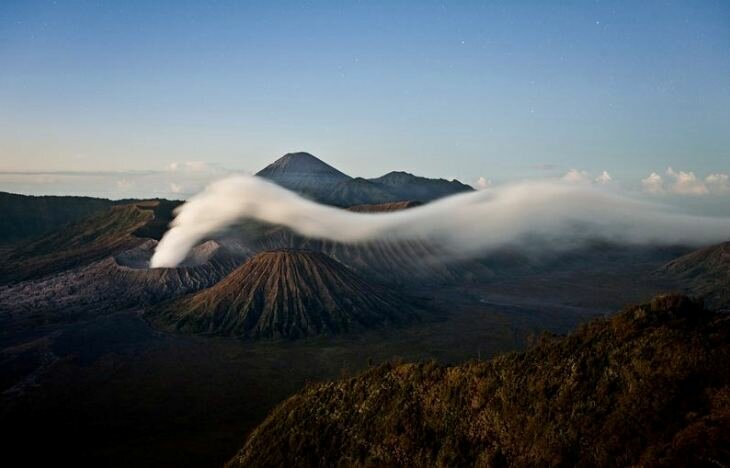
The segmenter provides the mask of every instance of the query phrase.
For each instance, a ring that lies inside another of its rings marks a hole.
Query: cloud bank
[[[587,171],[572,169],[562,176],[562,181],[570,183],[576,183],[591,184],[589,183],[606,184],[611,183],[613,180],[612,176],[604,169],[598,176],[594,178]]]
[[[651,194],[670,194],[679,195],[698,196],[711,194],[716,195],[721,195],[730,193],[730,178],[727,174],[721,173],[708,174],[704,179],[697,177],[693,171],[675,171],[672,167],[668,167],[665,174],[667,177],[666,183],[664,178],[655,172],[653,172],[646,178],[641,180],[644,191]]]
[[[173,267],[180,263],[194,245],[244,219],[252,219],[285,226],[301,235],[345,243],[356,243],[378,240],[426,239],[439,245],[456,257],[475,255],[509,244],[522,243],[526,248],[537,245],[549,249],[568,249],[598,238],[618,242],[671,244],[675,243],[702,244],[722,241],[730,238],[730,218],[714,218],[674,213],[655,205],[619,195],[598,185],[577,184],[560,181],[512,184],[452,196],[419,207],[392,213],[357,213],[315,203],[263,179],[252,176],[235,176],[215,182],[180,207],[171,228],[161,240],[151,261],[151,267]]]

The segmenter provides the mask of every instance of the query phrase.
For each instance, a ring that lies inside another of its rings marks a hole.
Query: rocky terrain
[[[240,452],[229,462],[228,467],[288,466],[726,466],[730,460],[730,316],[709,311],[684,296],[658,296],[648,303],[628,308],[609,318],[594,320],[565,337],[545,336],[524,352],[503,355],[486,362],[474,361],[456,366],[444,366],[432,363],[375,366],[358,377],[312,385],[283,403],[251,434]]]
[[[132,307],[141,307],[202,289],[213,285],[238,266],[243,259],[239,256],[210,241],[197,247],[183,264],[176,268],[148,269],[148,261],[156,244],[156,240],[147,240],[137,247],[103,259],[90,264],[38,279],[26,281],[0,288],[0,325],[3,329],[1,336],[36,326],[70,322]]]
[[[399,211],[405,209],[421,206],[422,202],[412,201],[400,201],[388,203],[356,205],[348,207],[348,210],[357,212],[370,213]]]
[[[416,316],[417,307],[385,288],[371,284],[346,267],[324,254],[310,251],[276,250],[259,253],[214,286],[189,296],[149,309],[144,316],[154,325],[179,332],[260,338],[293,338],[324,334],[328,335],[412,321]]]

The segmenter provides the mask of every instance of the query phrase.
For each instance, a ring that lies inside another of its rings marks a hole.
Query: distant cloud
[[[666,175],[674,179],[674,183],[670,187],[669,191],[676,194],[689,195],[703,195],[709,193],[707,186],[695,176],[694,172],[674,171],[672,167],[669,167],[666,172]]]
[[[594,179],[597,183],[601,184],[605,184],[609,183],[613,180],[611,176],[608,172],[604,170],[599,176]]]
[[[174,197],[179,198],[199,191],[214,179],[232,172],[214,164],[184,162],[170,165],[163,170],[117,171],[0,171],[0,191],[6,191],[20,193],[58,195],[81,195],[111,198],[129,198]]]
[[[211,170],[209,164],[203,161],[187,161],[185,162],[174,162],[168,165],[168,170],[174,172],[206,172]]]
[[[664,193],[677,195],[698,196],[712,194],[718,195],[730,193],[730,178],[727,174],[721,173],[714,173],[707,176],[703,179],[699,178],[693,171],[676,171],[672,167],[668,167],[665,173],[667,177],[666,181],[657,173],[653,172],[646,178],[642,180],[642,185],[644,192],[652,194],[662,194]]]
[[[728,174],[718,173],[708,175],[705,179],[705,182],[709,189],[712,193],[721,194],[730,193],[730,178]]]
[[[666,190],[664,190],[663,180],[661,176],[655,172],[652,172],[650,175],[641,181],[642,185],[644,191],[651,194],[657,194],[662,193]]]
[[[613,181],[613,179],[609,173],[604,170],[595,178],[587,171],[575,169],[571,169],[562,176],[562,180],[569,183],[588,184],[592,184],[592,183],[604,185]]]
[[[484,176],[480,176],[477,180],[476,182],[476,186],[478,190],[482,190],[487,188],[491,186],[491,180],[486,179]]]
[[[574,183],[586,183],[591,181],[591,176],[586,171],[582,171],[575,169],[570,169],[562,178],[562,180],[567,182]]]

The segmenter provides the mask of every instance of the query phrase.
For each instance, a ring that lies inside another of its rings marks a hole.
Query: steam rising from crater
[[[382,213],[357,213],[316,203],[258,177],[248,176],[235,176],[215,182],[180,207],[171,228],[161,240],[151,261],[151,267],[174,267],[184,260],[190,249],[200,241],[247,218],[285,226],[304,236],[346,243],[358,243],[376,240],[424,239],[441,247],[449,256],[462,257],[479,254],[509,244],[556,250],[573,248],[589,240],[600,239],[618,242],[667,244],[682,243],[697,245],[727,240],[730,235],[730,218],[715,218],[674,213],[656,205],[629,198],[601,188],[560,182],[526,182],[455,195],[418,207],[396,212]]]

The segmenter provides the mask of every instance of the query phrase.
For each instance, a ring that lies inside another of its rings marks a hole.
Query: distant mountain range
[[[448,367],[433,362],[377,366],[357,377],[311,385],[282,403],[249,437],[241,451],[229,462],[228,467],[309,466],[603,466],[725,466],[730,458],[730,325],[727,315],[705,311],[700,304],[681,296],[658,296],[648,303],[626,309],[611,318],[594,320],[564,338],[544,337],[524,352],[503,355],[486,362],[474,361]]]
[[[336,169],[307,152],[288,153],[256,174],[319,202],[341,207],[398,202],[415,202],[424,203],[449,195],[473,190],[473,188],[456,180],[432,179],[417,176],[404,172],[392,172],[376,179],[353,178]],[[112,206],[129,204],[142,200],[111,200],[99,198],[71,196],[31,196],[0,192],[0,245],[24,241],[85,218],[91,215],[103,213]],[[177,201],[158,200],[169,213],[165,216],[170,219],[172,209],[181,203]],[[166,225],[155,226],[156,231],[152,237],[160,237]]]
[[[392,202],[411,201],[426,203],[445,196],[474,190],[473,188],[456,180],[432,179],[417,176],[404,172],[392,172],[376,179],[353,178],[306,152],[288,153],[256,174],[278,184],[322,203],[344,207],[366,204],[379,204]]]

